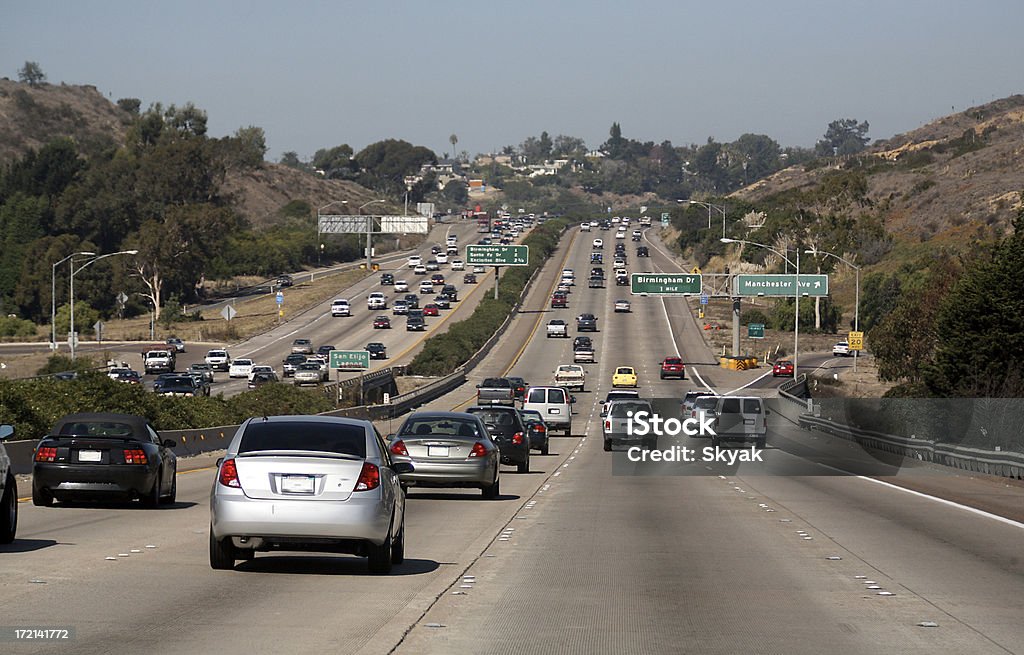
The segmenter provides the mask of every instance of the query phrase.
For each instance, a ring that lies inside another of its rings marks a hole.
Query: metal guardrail
[[[804,414],[799,420],[800,427],[819,430],[877,450],[915,459],[973,472],[997,476],[1024,479],[1024,453],[998,451],[947,444],[930,440],[894,435],[842,425],[826,419]]]

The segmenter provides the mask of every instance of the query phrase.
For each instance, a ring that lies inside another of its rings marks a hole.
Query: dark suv
[[[528,473],[530,461],[530,442],[528,433],[518,410],[513,407],[499,406],[475,406],[467,408],[466,412],[478,415],[485,424],[493,441],[499,446],[502,464],[516,465],[518,473]]]

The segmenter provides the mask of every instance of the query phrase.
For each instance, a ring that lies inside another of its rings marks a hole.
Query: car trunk
[[[57,453],[55,462],[64,464],[89,465],[101,466],[125,463],[124,449],[142,449],[142,445],[137,439],[133,438],[55,437],[48,437],[39,446],[43,448],[57,448]]]
[[[349,498],[360,475],[364,461],[360,458],[339,456],[335,457],[325,456],[321,453],[303,455],[288,451],[263,451],[253,454],[240,454],[234,459],[242,489],[248,498],[270,500],[303,499],[326,501],[344,501]]]
[[[442,460],[465,459],[470,455],[475,441],[469,441],[465,439],[457,439],[434,436],[401,436],[402,440],[411,458],[425,460]]]

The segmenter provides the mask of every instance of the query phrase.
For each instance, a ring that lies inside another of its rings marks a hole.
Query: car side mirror
[[[476,384],[478,385],[475,385],[477,389],[481,388],[481,384]]]
[[[575,396],[571,396],[570,399],[570,403],[576,403],[577,401],[577,400]]]
[[[771,411],[766,409],[764,412],[764,413],[766,416],[771,414]]]
[[[403,462],[393,462],[391,467],[394,472],[400,475],[403,474],[410,474],[414,472],[415,468],[412,462]]]
[[[167,448],[174,448],[178,445],[176,441],[172,439],[165,439],[162,441],[162,445]]]

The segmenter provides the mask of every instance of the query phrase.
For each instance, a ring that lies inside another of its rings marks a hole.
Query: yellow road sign
[[[701,274],[701,270],[700,268],[695,266],[691,271],[692,274]]]
[[[850,350],[863,350],[864,334],[862,331],[852,331],[848,333],[848,342]]]

